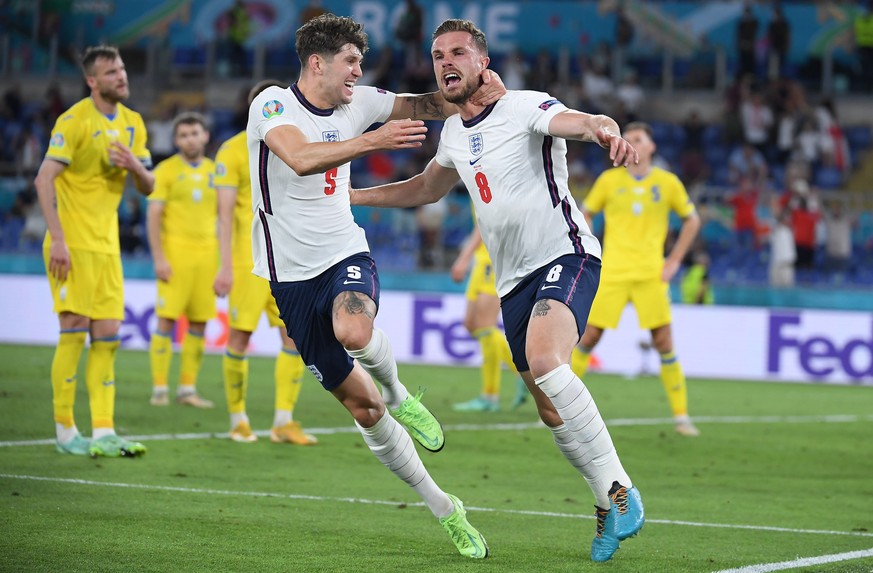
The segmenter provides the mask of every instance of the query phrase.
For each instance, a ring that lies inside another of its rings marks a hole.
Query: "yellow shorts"
[[[215,249],[194,249],[180,245],[166,244],[165,254],[173,272],[169,281],[157,281],[157,301],[155,312],[158,317],[176,320],[183,315],[191,322],[205,322],[216,316],[216,305],[213,285],[217,270],[217,255]]]
[[[635,306],[640,328],[650,330],[671,323],[671,316],[669,284],[659,280],[640,281],[601,282],[595,297],[589,316],[588,323],[596,327],[604,329],[613,329],[617,327],[624,309],[629,301]]]
[[[249,266],[233,266],[233,283],[229,298],[229,327],[239,331],[252,332],[256,330],[262,312],[266,312],[270,326],[277,326],[285,329],[285,326],[279,315],[278,307],[270,289],[269,281],[253,274]]]
[[[124,320],[124,288],[122,267],[120,255],[70,249],[71,268],[66,280],[62,282],[48,275],[49,259],[49,249],[47,245],[43,253],[56,313],[69,312],[88,317],[93,320]]]
[[[465,293],[467,300],[472,301],[477,299],[480,294],[488,295],[497,297],[496,282],[492,263],[489,257],[476,254],[474,258],[474,262]]]

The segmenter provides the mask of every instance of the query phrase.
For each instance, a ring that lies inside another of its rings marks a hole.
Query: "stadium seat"
[[[709,147],[713,145],[721,145],[723,141],[723,128],[719,125],[710,125],[703,131],[703,142],[706,147]]]
[[[869,126],[861,125],[861,126],[844,127],[844,133],[849,146],[854,150],[867,150],[873,143],[873,135]]]
[[[827,166],[823,166],[816,171],[814,182],[817,187],[824,189],[837,189],[841,187],[843,183],[843,179],[842,172],[836,168]]]

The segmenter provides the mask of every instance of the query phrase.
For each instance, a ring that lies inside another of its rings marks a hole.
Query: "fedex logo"
[[[802,317],[797,313],[771,313],[769,320],[769,337],[767,367],[767,373],[777,374],[793,363],[810,376],[817,379],[825,379],[833,375],[844,375],[855,381],[873,382],[873,320],[868,336],[851,338],[843,343],[836,342],[827,336],[804,333],[801,327]]]

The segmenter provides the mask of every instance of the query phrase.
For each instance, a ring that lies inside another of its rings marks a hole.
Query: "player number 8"
[[[476,183],[478,187],[479,193],[481,198],[484,203],[490,203],[492,197],[492,193],[490,187],[489,187],[487,178],[484,173],[480,171],[476,173],[475,178]]]

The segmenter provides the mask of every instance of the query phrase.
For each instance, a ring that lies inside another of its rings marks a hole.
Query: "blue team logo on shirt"
[[[545,101],[538,106],[541,110],[545,110],[549,109],[551,106],[562,103],[559,100],[555,99]]]
[[[483,152],[484,146],[483,137],[480,131],[479,133],[472,134],[468,136],[469,140],[469,147],[472,154],[478,156]]]
[[[284,111],[284,107],[282,103],[276,100],[271,100],[264,105],[262,112],[264,117],[268,119],[281,115]]]
[[[65,142],[63,135],[61,133],[57,133],[52,136],[50,143],[50,147],[63,147]]]
[[[334,130],[330,131],[323,131],[323,142],[339,142],[340,140],[338,130]]]

